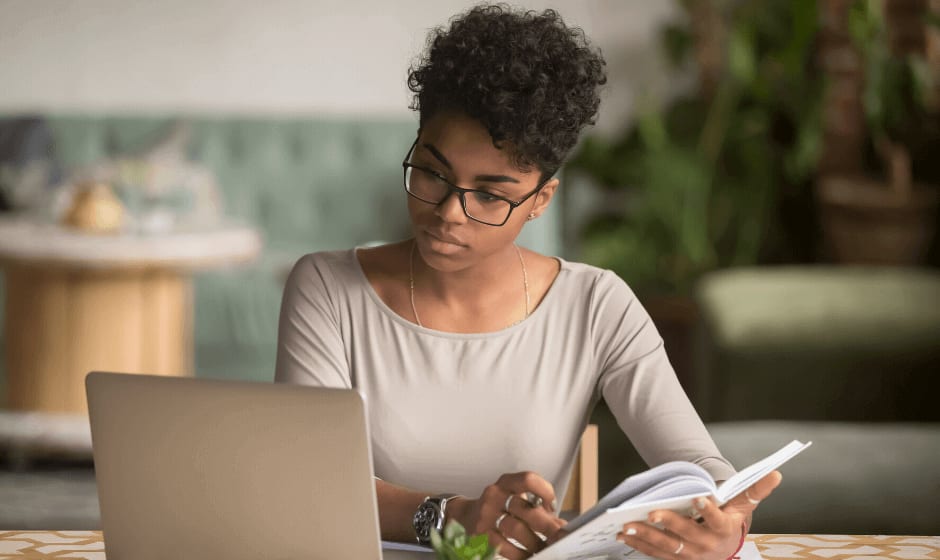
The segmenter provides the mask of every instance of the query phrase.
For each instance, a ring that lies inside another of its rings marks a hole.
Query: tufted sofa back
[[[340,248],[377,239],[397,238],[406,232],[406,216],[397,209],[404,209],[400,186],[400,162],[416,130],[412,121],[359,122],[300,119],[192,118],[186,120],[192,133],[186,149],[189,158],[210,168],[219,181],[227,214],[261,227],[272,250]],[[67,168],[139,151],[159,141],[173,123],[170,119],[154,117],[103,117],[55,116],[48,121],[53,132],[56,158]]]

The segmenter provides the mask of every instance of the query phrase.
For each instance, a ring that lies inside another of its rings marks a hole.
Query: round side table
[[[0,265],[5,275],[5,361],[7,380],[7,408],[25,411],[87,413],[84,378],[89,371],[97,370],[164,375],[191,375],[193,367],[192,328],[192,271],[250,261],[260,253],[261,239],[256,230],[245,226],[230,226],[156,234],[88,234],[54,225],[13,218],[0,218]]]

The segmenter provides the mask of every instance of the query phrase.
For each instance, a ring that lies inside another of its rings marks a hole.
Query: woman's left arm
[[[665,351],[662,340],[646,311],[622,280],[611,274],[601,278],[596,287],[591,307],[594,320],[592,331],[593,345],[599,368],[598,388],[621,427],[643,459],[651,466],[677,460],[689,461],[701,466],[716,480],[723,480],[734,474],[734,467],[722,456],[677,379]],[[751,513],[756,505],[743,494],[721,508],[710,502],[701,506],[702,523],[671,512],[655,512],[649,520],[667,529],[641,523],[624,526],[621,541],[659,558],[701,558],[723,560],[732,555],[742,542],[743,532],[749,526]],[[748,490],[755,502],[768,495],[779,482],[779,473],[773,473]],[[637,531],[636,535],[626,534],[631,527]],[[673,528],[682,531],[682,542]]]
[[[731,558],[739,551],[751,522],[751,516],[761,500],[769,496],[782,480],[779,471],[773,471],[755,484],[720,508],[711,500],[700,498],[695,507],[701,515],[701,522],[669,510],[657,510],[650,513],[648,523],[636,522],[624,525],[623,531],[617,535],[617,539],[651,557],[670,560],[682,559],[723,560]]]

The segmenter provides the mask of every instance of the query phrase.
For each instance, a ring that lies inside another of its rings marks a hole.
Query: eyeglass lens
[[[507,201],[481,191],[460,192],[463,207],[466,214],[473,219],[489,224],[498,225],[504,223],[512,209],[512,205]],[[447,182],[432,173],[419,168],[406,167],[405,174],[405,186],[408,192],[420,200],[432,204],[440,204],[449,196],[453,189]]]

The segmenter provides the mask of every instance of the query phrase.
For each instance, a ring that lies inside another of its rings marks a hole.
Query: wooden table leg
[[[17,410],[87,413],[84,378],[89,371],[97,370],[166,375],[188,375],[192,373],[192,287],[189,277],[174,271],[147,269],[122,269],[94,270],[23,265],[6,265],[5,314],[7,390],[8,407]]]

